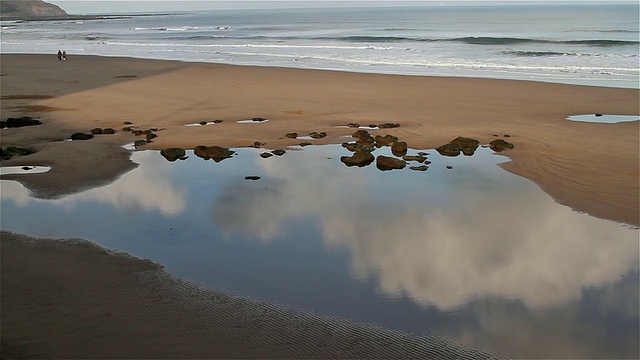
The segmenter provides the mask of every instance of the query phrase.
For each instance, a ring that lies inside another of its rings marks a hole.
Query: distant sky
[[[395,0],[375,1],[358,0],[354,1],[317,1],[311,0],[289,1],[272,1],[266,0],[244,1],[226,1],[204,0],[197,1],[185,0],[181,1],[171,0],[44,0],[50,3],[58,5],[70,14],[107,14],[133,12],[160,12],[183,11],[239,9],[315,8],[331,7],[386,6],[434,6],[439,4],[450,5],[460,5],[471,4],[475,5],[486,4],[499,4],[512,3],[516,4],[539,3],[558,3],[558,1],[540,1],[520,0],[502,1],[468,0],[412,1]],[[575,4],[600,3],[611,3],[615,1],[600,1],[566,0],[562,2]],[[632,4],[638,1],[630,0]]]

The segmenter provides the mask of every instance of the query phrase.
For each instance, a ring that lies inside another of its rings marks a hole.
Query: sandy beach
[[[505,80],[387,75],[88,56],[70,56],[69,61],[57,61],[54,55],[1,55],[1,118],[26,116],[39,117],[43,125],[0,130],[2,146],[34,147],[38,153],[2,161],[2,166],[47,165],[53,168],[44,174],[1,176],[24,184],[35,197],[56,198],[106,184],[136,167],[124,146],[140,138],[121,129],[129,125],[142,130],[156,128],[157,136],[145,149],[205,146],[246,147],[258,142],[266,149],[286,148],[302,141],[285,137],[287,133],[327,132],[327,136],[314,142],[318,144],[341,143],[355,131],[345,124],[398,123],[400,127],[379,131],[402,138],[411,148],[436,148],[459,136],[473,137],[484,145],[497,138],[508,140],[516,147],[502,153],[512,161],[501,164],[504,169],[533,181],[560,204],[597,217],[640,227],[640,149],[638,121],[610,124],[586,123],[565,120],[569,115],[594,114],[639,115],[640,90]],[[110,251],[83,240],[41,240],[2,231],[2,358],[45,357],[169,358],[264,358],[400,357],[481,358],[485,356],[435,338],[412,338],[405,334],[357,325],[291,310],[206,289],[173,278],[157,264]],[[87,141],[63,141],[76,132],[88,132],[95,127],[116,129],[116,134],[99,136]],[[221,119],[220,124],[192,128],[184,125]],[[244,125],[236,122],[259,117],[270,121]],[[88,334],[80,341],[73,332]],[[59,326],[70,331],[58,333]]]

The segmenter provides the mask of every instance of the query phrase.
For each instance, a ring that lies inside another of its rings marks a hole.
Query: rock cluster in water
[[[343,143],[342,146],[354,154],[351,156],[343,156],[339,159],[347,166],[355,166],[362,167],[370,165],[375,161],[378,169],[382,171],[405,168],[409,161],[417,161],[423,163],[427,162],[426,156],[416,155],[407,156],[408,146],[406,142],[400,140],[395,136],[387,134],[386,136],[376,135],[375,139],[367,130],[359,129],[352,136],[357,141],[349,143]],[[375,149],[390,145],[392,154],[396,157],[380,155],[376,158],[372,153]],[[414,170],[425,170],[429,167],[426,164],[421,167],[410,167]]]
[[[470,156],[474,154],[480,144],[478,140],[466,137],[458,137],[449,143],[434,149],[444,156],[449,156],[454,157],[460,155],[461,152],[466,156]]]
[[[171,162],[173,162],[177,160],[184,160],[187,158],[185,149],[180,148],[168,148],[160,151],[160,154],[166,159]]]
[[[35,118],[28,116],[24,116],[16,118],[8,118],[4,121],[0,121],[0,128],[15,128],[28,126],[41,125],[42,123],[41,121]]]

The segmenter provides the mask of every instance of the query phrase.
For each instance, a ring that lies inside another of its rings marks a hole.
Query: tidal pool
[[[566,120],[586,122],[603,123],[616,123],[623,122],[638,121],[640,120],[640,116],[636,115],[619,115],[597,114],[588,114],[584,115],[577,115],[569,116]]]
[[[497,164],[509,160],[482,147],[473,156],[443,157],[433,150],[409,149],[409,155],[428,151],[429,169],[423,172],[408,170],[378,171],[374,164],[364,167],[345,167],[339,157],[352,154],[339,145],[309,146],[265,159],[258,156],[264,149],[236,149],[236,155],[220,162],[205,161],[188,151],[189,159],[169,163],[156,151],[135,151],[132,159],[141,165],[110,185],[55,200],[33,199],[18,182],[1,181],[2,229],[34,235],[53,237],[81,237],[163,263],[174,275],[250,297],[273,301],[307,311],[333,315],[419,334],[440,335],[474,348],[516,358],[638,358],[639,314],[639,229],[589,216],[559,205],[532,182],[502,170]],[[386,147],[373,154],[390,155]],[[259,180],[247,181],[244,176],[260,176]]]

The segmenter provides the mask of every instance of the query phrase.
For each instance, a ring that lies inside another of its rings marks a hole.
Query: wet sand
[[[401,332],[348,322],[334,317],[299,312],[274,304],[241,297],[174,278],[163,270],[161,265],[120,252],[110,251],[94,243],[79,239],[39,239],[2,231],[1,235],[2,271],[2,358],[126,358],[130,359],[167,358],[181,359],[232,358],[254,359],[275,358],[289,359],[376,358],[396,359],[405,358],[440,359],[490,359],[490,355],[463,348],[439,337],[413,337]]]
[[[558,202],[594,216],[639,226],[639,121],[605,125],[564,120],[569,115],[597,113],[632,115],[640,113],[640,91],[632,90],[503,80],[400,76],[85,56],[72,56],[64,63],[49,55],[0,55],[1,60],[1,119],[26,115],[40,117],[43,125],[1,130],[2,146],[35,147],[37,154],[2,161],[2,165],[45,165],[53,167],[47,174],[1,176],[22,182],[36,197],[58,197],[105,184],[136,167],[122,146],[140,138],[121,130],[127,120],[140,129],[158,128],[156,139],[144,148],[155,149],[177,146],[191,149],[198,145],[235,147],[248,146],[257,141],[266,149],[282,148],[302,142],[284,137],[286,133],[326,132],[328,136],[313,143],[342,143],[355,129],[335,127],[355,121],[363,125],[399,122],[400,128],[373,131],[379,135],[392,134],[408,142],[411,148],[435,148],[459,136],[478,138],[483,144],[500,137],[513,143],[516,148],[502,153],[512,160],[502,165],[505,169],[534,181]],[[460,357],[444,350],[454,346],[436,339],[411,339],[404,334],[361,326],[232,296],[172,278],[153,263],[104,250],[94,244],[78,240],[37,240],[2,232],[2,357],[235,357],[421,357],[429,351],[445,351],[441,357]],[[116,135],[100,135],[91,140],[64,142],[75,131],[87,132],[96,127],[117,129]],[[264,117],[270,121],[257,124],[236,124],[237,120]],[[204,127],[187,127],[183,125],[219,119],[224,122]]]

